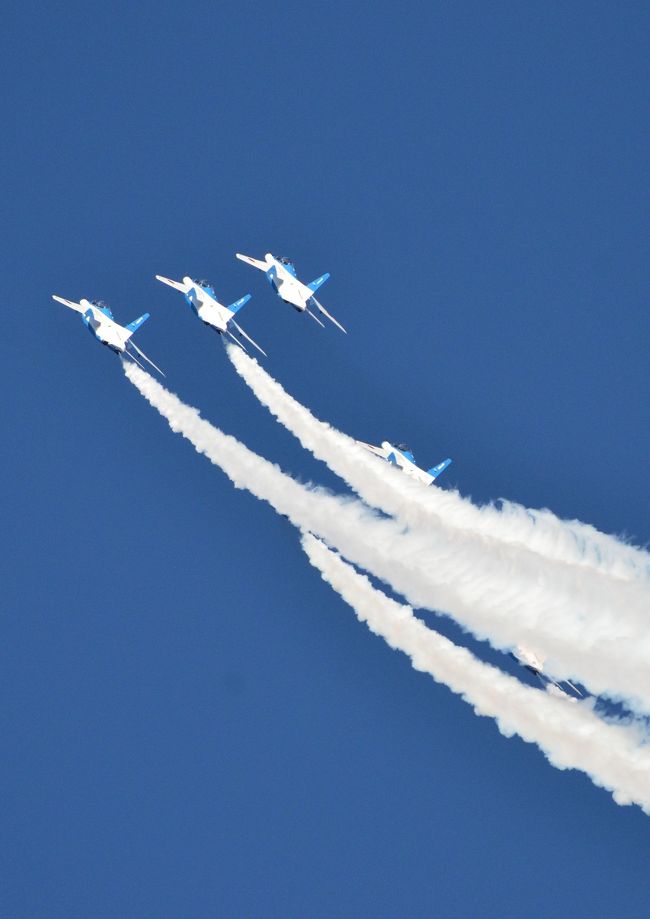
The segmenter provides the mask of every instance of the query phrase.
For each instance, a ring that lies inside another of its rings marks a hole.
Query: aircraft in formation
[[[356,443],[380,458],[396,466],[407,475],[427,485],[432,484],[441,473],[452,463],[452,459],[448,458],[426,471],[416,466],[414,455],[406,444],[395,445],[387,441],[382,442],[380,447],[374,446],[361,441],[356,441]]]
[[[330,277],[330,273],[325,273],[310,283],[306,284],[298,280],[294,264],[286,257],[275,258],[271,253],[266,253],[264,261],[256,259],[252,257],[237,253],[236,257],[242,261],[264,272],[271,286],[283,302],[293,306],[299,312],[307,312],[319,325],[324,326],[320,319],[309,309],[310,304],[314,306],[335,325],[345,333],[346,330],[322,305],[315,297],[315,293]]]
[[[182,293],[197,318],[223,336],[227,336],[246,353],[246,347],[234,333],[233,329],[266,357],[266,352],[243,329],[234,318],[237,313],[252,297],[248,293],[227,307],[218,300],[214,288],[209,282],[185,276],[180,282],[157,274],[155,279]],[[96,339],[119,355],[124,355],[144,369],[136,354],[164,376],[164,373],[132,342],[132,335],[150,316],[149,312],[124,327],[115,322],[111,310],[103,300],[90,301],[83,299],[78,303],[53,295],[53,299],[80,313],[84,323]],[[276,258],[268,252],[263,261],[237,253],[237,258],[265,272],[272,287],[281,299],[300,312],[306,312],[324,328],[324,323],[308,308],[314,306],[344,332],[345,328],[316,300],[315,293],[329,278],[328,272],[308,284],[299,281],[293,264],[288,258]],[[416,466],[413,454],[405,444],[394,445],[384,441],[380,447],[356,441],[370,452],[396,466],[404,473],[428,486],[453,462],[448,458],[426,471]]]
[[[109,306],[104,301],[81,299],[78,303],[53,294],[53,299],[80,314],[85,325],[94,338],[119,356],[127,357],[145,370],[138,357],[145,361],[164,377],[164,372],[135,345],[131,337],[150,317],[148,311],[124,327],[117,323]],[[238,324],[233,317],[252,297],[248,294],[226,307],[217,298],[214,288],[206,280],[195,280],[186,275],[180,282],[156,274],[156,279],[182,293],[196,316],[205,324],[223,336],[227,336],[245,352],[246,347],[233,332],[232,327],[266,357],[266,353]],[[316,300],[315,293],[330,277],[328,272],[306,285],[298,280],[293,263],[285,258],[276,258],[267,252],[264,262],[238,253],[237,258],[265,272],[272,287],[281,299],[300,312],[306,312],[324,328],[324,323],[308,308],[314,306],[344,332],[345,328]],[[405,474],[427,486],[432,484],[452,462],[449,457],[426,471],[416,465],[414,455],[406,444],[395,444],[385,441],[379,447],[356,440],[355,442],[377,457],[395,466]],[[567,686],[579,697],[581,692],[569,681],[557,682],[544,671],[544,660],[534,651],[519,645],[511,655],[519,664],[537,677],[544,688],[550,693],[577,702],[576,696],[570,695],[563,686]]]
[[[509,655],[522,666],[539,679],[540,683],[550,694],[566,698],[572,701],[577,701],[576,697],[569,694],[563,686],[568,686],[577,696],[581,697],[582,693],[571,681],[565,680],[561,683],[556,681],[544,671],[544,659],[540,657],[538,653],[519,644],[514,651]]]
[[[98,300],[89,301],[85,299],[77,302],[53,295],[54,300],[81,314],[83,322],[94,338],[118,355],[123,355],[129,358],[144,370],[141,363],[129,349],[131,348],[163,376],[165,375],[135,344],[132,340],[132,336],[150,317],[150,313],[145,313],[137,319],[125,326],[119,325],[114,319],[111,309],[104,301]]]
[[[251,295],[247,294],[229,306],[225,306],[218,301],[213,287],[206,280],[196,280],[186,276],[179,282],[156,274],[156,279],[178,291],[182,292],[187,302],[197,317],[205,324],[216,330],[221,335],[227,335],[241,348],[246,352],[246,348],[233,333],[228,326],[232,326],[263,355],[267,356],[265,351],[238,325],[234,318],[235,314],[251,299]]]
[[[185,276],[182,281],[176,281],[157,274],[156,279],[183,293],[187,302],[199,319],[222,335],[226,335],[245,352],[247,348],[233,332],[233,328],[245,339],[265,356],[266,352],[244,331],[233,317],[252,297],[248,294],[227,307],[218,300],[213,287],[206,280],[198,280]],[[309,309],[310,305],[315,307],[342,331],[347,331],[322,305],[315,297],[315,293],[331,276],[327,272],[307,285],[297,279],[295,267],[288,258],[276,258],[268,252],[263,262],[237,253],[237,258],[265,272],[272,287],[283,301],[292,305],[299,312],[307,312],[319,325],[324,326],[320,319]],[[132,334],[149,317],[149,313],[125,327],[119,326],[114,320],[111,310],[104,301],[90,301],[83,299],[78,303],[53,295],[54,299],[81,313],[84,322],[95,338],[119,355],[125,355],[143,367],[128,348],[130,347],[160,373],[160,369],[130,340]]]

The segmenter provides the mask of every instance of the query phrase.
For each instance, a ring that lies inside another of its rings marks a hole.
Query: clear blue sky
[[[267,369],[319,415],[365,441],[407,440],[425,467],[451,454],[446,483],[481,501],[502,496],[649,541],[647,114],[649,11],[646,3],[255,3],[39,4],[27,1],[3,10],[0,159],[4,222],[0,291],[4,320],[4,407],[1,660],[2,914],[13,917],[373,917],[647,917],[650,822],[638,809],[622,809],[581,775],[553,770],[536,749],[510,739],[369,634],[306,564],[291,526],[229,482],[169,429],[124,379],[117,359],[93,343],[77,318],[49,296],[105,298],[121,321],[152,312],[138,342],[167,371],[170,387],[214,422],[303,479],[343,487],[272,421],[235,376],[218,342],[153,275],[208,277],[228,303],[251,291],[241,322],[269,353]],[[332,272],[321,299],[350,330],[347,337],[284,308],[257,274],[234,259],[234,252],[291,254],[306,278]]]

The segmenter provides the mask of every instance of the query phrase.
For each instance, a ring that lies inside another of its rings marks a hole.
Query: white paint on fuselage
[[[187,276],[183,278],[186,294],[199,302],[195,307],[199,318],[206,324],[222,333],[227,331],[227,325],[233,314],[229,309],[218,301],[204,288]]]
[[[434,481],[434,477],[418,467],[399,449],[387,441],[382,442],[381,446],[378,447],[358,441],[358,443],[375,455],[392,464],[396,465],[407,475],[426,485],[430,484]]]
[[[514,655],[521,664],[540,674],[544,673],[544,665],[545,661],[534,651],[519,644],[514,651]]]
[[[569,702],[577,705],[578,699],[572,696],[571,696],[555,683],[550,682],[546,684],[546,692],[555,697]]]
[[[381,446],[388,461],[392,454],[396,465],[407,475],[427,485],[433,481],[433,477],[418,467],[400,450],[385,440]]]
[[[307,308],[308,302],[313,295],[313,291],[306,285],[301,282],[289,271],[287,267],[275,258],[271,253],[266,253],[265,258],[267,272],[273,267],[277,270],[274,280],[278,293],[282,300],[292,305],[299,311],[303,311]]]
[[[121,326],[99,309],[87,300],[82,299],[79,304],[83,311],[84,318],[92,330],[97,339],[118,353],[124,353],[126,345],[132,334],[129,330]]]

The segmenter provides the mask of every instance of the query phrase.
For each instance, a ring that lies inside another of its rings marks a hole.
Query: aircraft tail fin
[[[251,298],[251,294],[247,294],[234,303],[229,305],[227,308],[233,315],[237,313]]]
[[[427,474],[431,476],[433,482],[452,462],[452,458],[447,458],[435,466],[427,470]]]
[[[314,293],[330,278],[331,274],[327,272],[321,276],[308,284],[307,287]]]
[[[131,334],[131,335],[135,332],[150,318],[150,314],[147,312],[140,317],[125,326],[125,327]]]

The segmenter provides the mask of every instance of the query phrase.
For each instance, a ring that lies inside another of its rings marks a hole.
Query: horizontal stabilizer
[[[244,338],[248,340],[252,345],[266,357],[267,355],[265,351],[240,327],[234,319],[232,319],[232,324]]]
[[[311,282],[307,285],[312,292],[316,292],[330,277],[330,273],[326,273]]]
[[[325,327],[321,320],[313,313],[307,308],[305,310],[307,314],[311,316],[312,320],[313,318],[321,327],[325,328]]]
[[[582,692],[568,679],[564,681],[578,696],[582,697]]]
[[[122,359],[127,358],[132,361],[142,370],[146,372],[145,368],[135,356],[126,349],[122,354]]]
[[[150,318],[150,314],[147,312],[124,327],[132,334],[136,331]]]
[[[237,301],[227,307],[229,311],[235,314],[251,299],[251,295],[247,294]]]
[[[248,352],[244,345],[237,338],[230,330],[226,329],[226,333],[238,347],[242,350],[248,355]]]
[[[129,344],[136,352],[136,353],[154,368],[159,373],[164,377],[166,376],[162,370],[152,361],[146,356],[143,351],[137,347],[133,341],[130,341]],[[133,355],[126,351],[125,351],[129,356],[133,358]]]
[[[347,330],[325,309],[315,297],[310,298],[316,306],[320,311],[325,316],[343,332],[347,334]]]
[[[240,260],[245,262],[263,271],[266,271],[268,267],[266,261],[259,260],[236,252],[236,257]]]
[[[434,480],[452,463],[452,459],[448,458],[437,465],[428,470],[427,471],[428,475],[432,476],[432,480]]]
[[[186,286],[184,282],[175,281],[171,279],[167,278],[163,276],[155,275],[156,279],[177,290],[184,292],[186,291]]]

